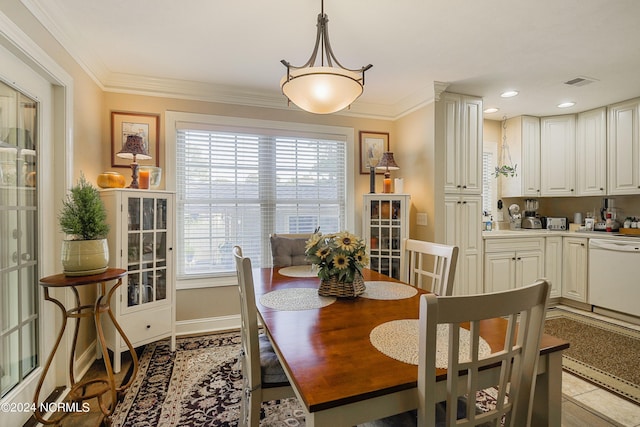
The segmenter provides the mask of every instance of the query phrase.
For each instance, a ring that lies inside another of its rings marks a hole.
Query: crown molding
[[[265,108],[302,111],[292,103],[288,105],[286,98],[279,92],[251,91],[244,88],[201,82],[162,78],[111,72],[97,57],[93,52],[87,50],[78,40],[82,40],[81,34],[74,38],[67,34],[62,28],[73,28],[66,24],[66,17],[55,12],[56,8],[44,7],[40,5],[43,0],[20,0],[34,16],[53,36],[96,84],[102,90],[106,92],[135,94],[147,96],[164,97]],[[368,103],[361,100],[356,101],[350,108],[334,114],[339,115],[382,120],[396,120],[422,107],[432,100],[429,87],[424,90],[417,90],[409,96],[393,104]]]

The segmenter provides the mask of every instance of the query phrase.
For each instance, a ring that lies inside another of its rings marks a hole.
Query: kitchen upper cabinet
[[[575,167],[576,161],[575,153],[576,141],[575,135],[576,119],[574,114],[541,118],[541,196],[575,196],[576,171]]]
[[[482,196],[475,196],[445,195],[445,240],[445,244],[458,246],[459,250],[454,285],[454,295],[467,295],[482,293],[482,246],[483,246],[481,225],[482,207]]]
[[[562,297],[581,302],[587,302],[588,276],[588,239],[584,238],[568,237],[563,237],[563,268],[562,291]]]
[[[441,113],[436,116],[442,121],[436,125],[436,130],[443,133],[439,139],[444,138],[445,162],[445,193],[474,194],[482,194],[482,142],[483,122],[482,99],[464,95],[443,92],[440,96],[438,108],[442,108]]]
[[[489,293],[517,288],[531,284],[536,280],[543,277],[545,267],[544,238],[509,238],[507,239],[490,239],[485,241],[484,292]]]
[[[576,196],[601,196],[606,195],[607,165],[606,114],[606,107],[596,109],[578,114],[577,125],[576,158]]]
[[[517,165],[517,176],[511,177],[501,177],[502,197],[539,197],[541,193],[541,180],[540,175],[541,171],[540,134],[540,119],[532,116],[519,116],[507,120],[503,127],[503,142],[506,135],[506,141],[512,162]],[[504,158],[508,161],[508,157],[505,153]]]
[[[640,194],[640,155],[639,122],[640,98],[609,106],[608,123],[608,195],[614,195]]]

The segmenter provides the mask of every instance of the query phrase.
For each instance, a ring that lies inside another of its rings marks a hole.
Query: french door
[[[47,307],[44,303],[38,280],[44,272],[51,272],[52,238],[53,220],[55,220],[52,177],[53,162],[41,160],[52,157],[53,141],[52,135],[53,87],[50,82],[0,44],[0,157],[0,403],[9,411],[0,411],[0,425],[22,425],[30,415],[24,406],[6,406],[6,404],[23,404],[31,401],[45,360],[52,346],[52,339],[59,325],[53,307]],[[47,396],[61,380],[53,375],[44,384],[42,394]]]

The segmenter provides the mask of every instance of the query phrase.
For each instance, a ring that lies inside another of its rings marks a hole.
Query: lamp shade
[[[116,153],[117,156],[121,158],[134,159],[144,160],[151,159],[151,157],[148,153],[147,148],[144,143],[142,137],[138,135],[128,135],[127,139],[120,152]]]
[[[398,165],[396,163],[394,159],[393,154],[392,152],[384,152],[377,166],[375,167],[378,169],[395,170],[399,170],[400,169]]]
[[[345,109],[350,105],[363,93],[362,76],[355,72],[341,68],[324,66],[298,69],[292,69],[281,79],[281,88],[284,95],[292,102],[302,109],[317,114],[330,114]]]

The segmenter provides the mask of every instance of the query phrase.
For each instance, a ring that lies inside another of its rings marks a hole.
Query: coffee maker
[[[524,216],[521,223],[523,229],[542,229],[542,223],[540,218],[537,213],[539,206],[538,199],[525,199],[525,207]]]
[[[602,205],[600,212],[601,220],[594,224],[594,230],[599,231],[607,231],[607,217],[609,214],[611,219],[610,224],[611,231],[619,231],[620,224],[617,218],[618,216],[618,211],[615,205],[615,199],[611,198],[603,198]]]

